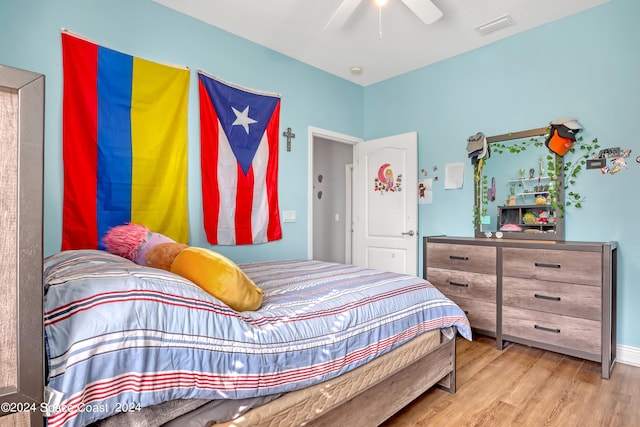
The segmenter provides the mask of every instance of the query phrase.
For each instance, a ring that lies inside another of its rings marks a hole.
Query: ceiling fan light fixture
[[[491,33],[502,29],[510,26],[514,24],[513,18],[508,14],[499,17],[487,22],[482,24],[474,29],[482,35],[485,36]]]
[[[437,21],[443,16],[443,12],[430,0],[401,0],[401,2],[417,16],[425,25],[429,25]],[[326,31],[336,31],[342,28],[359,6],[365,0],[342,0],[340,4],[323,29]],[[379,8],[379,19],[381,22],[381,10],[389,0],[374,0],[375,5]]]

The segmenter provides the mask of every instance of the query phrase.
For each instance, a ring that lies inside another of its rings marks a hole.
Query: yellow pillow
[[[171,265],[170,271],[191,280],[210,294],[219,299],[237,311],[250,311],[257,310],[262,304],[263,291],[232,261],[222,255],[208,249],[195,247],[190,247],[180,251]]]

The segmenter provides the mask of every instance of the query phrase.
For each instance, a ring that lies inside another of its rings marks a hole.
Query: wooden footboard
[[[393,415],[434,385],[453,393],[455,392],[455,337],[443,342],[426,356],[372,387],[317,418],[305,424],[309,426],[364,425],[378,425]]]

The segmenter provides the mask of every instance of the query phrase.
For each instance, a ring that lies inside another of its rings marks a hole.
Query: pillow
[[[195,247],[189,247],[179,252],[172,263],[170,271],[191,280],[210,294],[225,303],[236,311],[250,311],[257,310],[262,304],[263,291],[232,261],[220,254],[208,249]]]
[[[506,223],[508,224],[504,224],[500,229],[500,231],[509,231],[518,232],[522,231],[522,227],[516,224]]]

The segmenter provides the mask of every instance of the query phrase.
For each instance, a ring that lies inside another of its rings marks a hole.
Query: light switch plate
[[[296,222],[296,211],[292,210],[283,210],[283,222],[288,223],[292,223]]]

